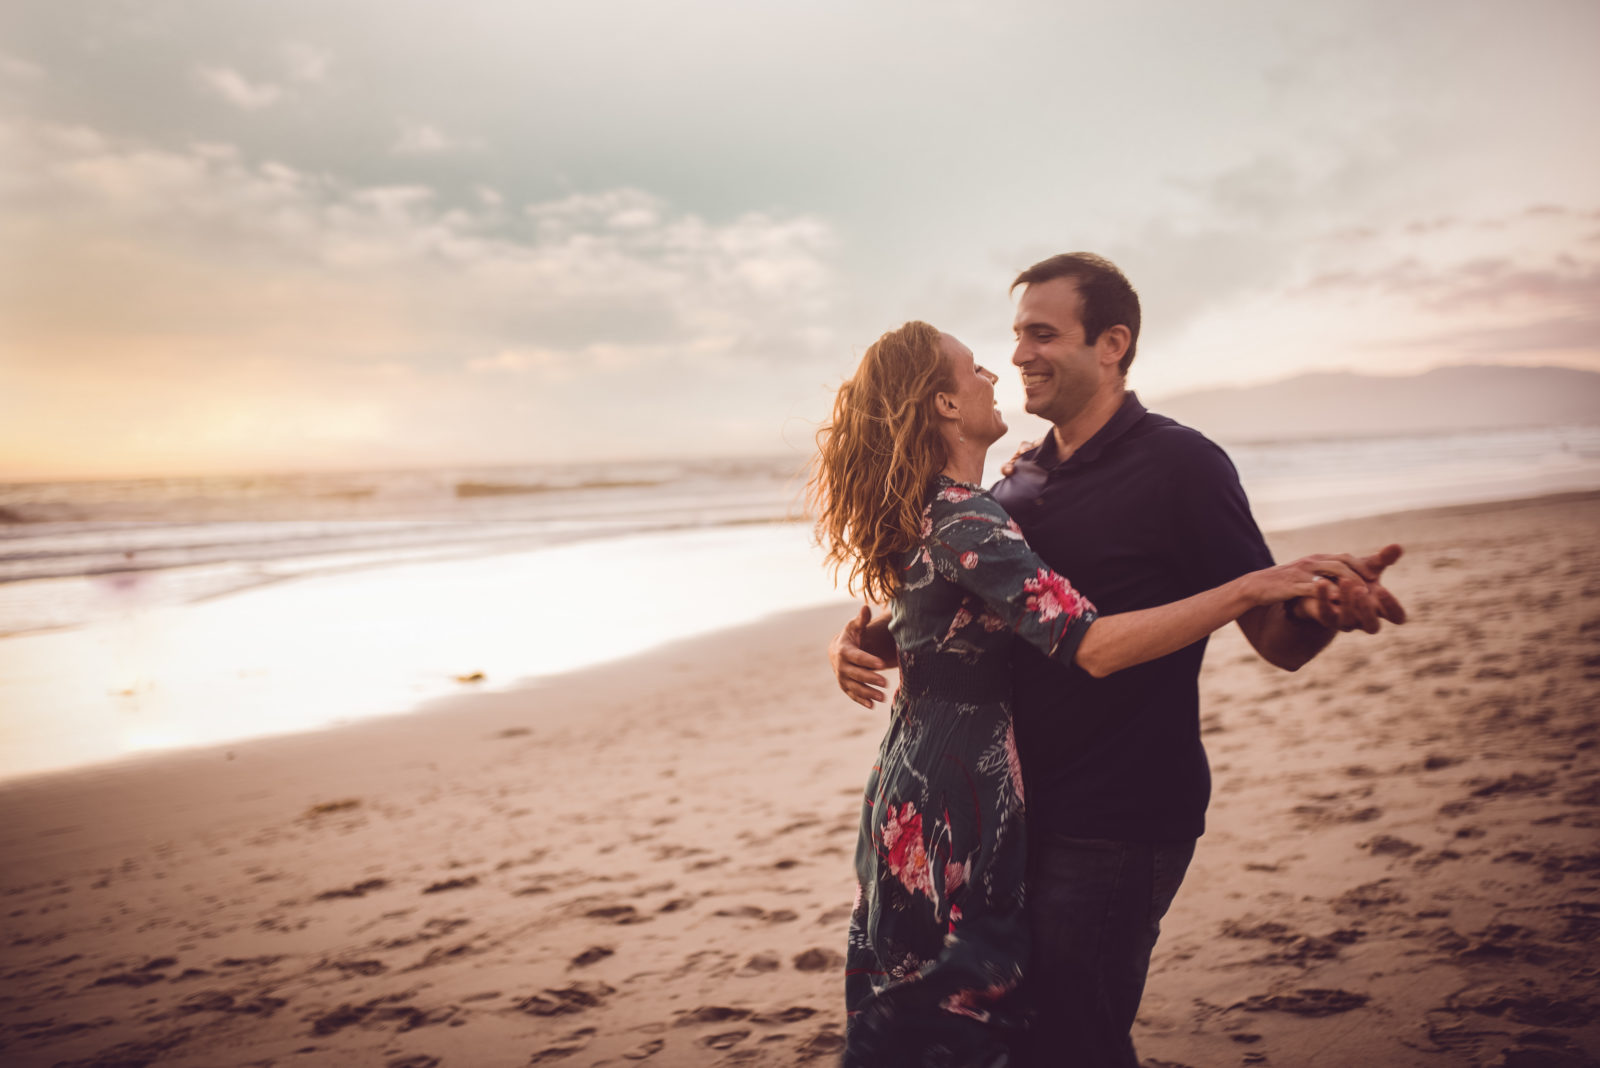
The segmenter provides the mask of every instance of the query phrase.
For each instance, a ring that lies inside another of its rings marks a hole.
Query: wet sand
[[[811,609],[507,693],[459,698],[414,715],[0,784],[0,1061],[8,1065],[383,1066],[829,1064],[841,1043],[841,954],[860,790],[884,723],[833,690],[822,648],[849,608]],[[1409,553],[1391,579],[1415,621],[1377,636],[1351,635],[1293,676],[1261,664],[1233,630],[1214,641],[1203,680],[1205,732],[1217,780],[1209,831],[1162,935],[1136,1035],[1148,1065],[1570,1066],[1600,1059],[1600,537],[1600,494],[1417,512],[1274,537],[1278,555],[1402,541]]]

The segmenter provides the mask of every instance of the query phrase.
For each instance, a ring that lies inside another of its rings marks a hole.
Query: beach
[[[842,1046],[842,954],[861,788],[885,722],[834,689],[824,645],[851,611],[843,602],[802,609],[499,692],[441,699],[420,711],[301,734],[243,740],[0,783],[0,977],[0,1061],[12,1066],[387,1066],[829,1064]],[[1271,537],[1278,558],[1402,542],[1408,553],[1388,578],[1413,620],[1376,636],[1349,634],[1295,675],[1264,665],[1232,628],[1213,640],[1202,679],[1202,722],[1215,780],[1206,834],[1158,945],[1135,1038],[1148,1066],[1562,1066],[1600,1063],[1600,538],[1600,493],[1579,493],[1352,520]]]

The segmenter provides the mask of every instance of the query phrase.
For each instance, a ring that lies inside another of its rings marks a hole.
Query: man
[[[1192,856],[1210,794],[1209,771],[1199,735],[1198,675],[1206,643],[1202,641],[1167,657],[1101,679],[1051,661],[1019,643],[1013,657],[1015,726],[1026,785],[1030,838],[1029,905],[1034,950],[1025,987],[1035,1018],[1017,1058],[1022,1066],[1138,1066],[1130,1034],[1159,927]],[[1146,410],[1125,386],[1141,323],[1138,297],[1120,270],[1099,256],[1076,252],[1046,259],[1019,274],[1013,363],[1021,370],[1027,410],[1054,424],[1042,444],[1019,455],[993,490],[1038,554],[1108,615],[1177,600],[1273,563],[1224,451],[1196,432]],[[1394,545],[1369,558],[1340,557],[1368,583],[1325,584],[1320,597],[1252,610],[1237,622],[1253,648],[1275,666],[1294,671],[1318,654],[1340,629],[1378,630],[1380,618],[1403,622],[1403,609],[1376,579],[1401,553]],[[840,688],[863,705],[881,699],[894,649],[883,617],[870,621],[865,609],[829,646]]]

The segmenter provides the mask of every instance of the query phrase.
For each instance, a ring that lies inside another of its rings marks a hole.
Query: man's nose
[[[1016,366],[1021,367],[1027,362],[1029,358],[1025,351],[1024,341],[1019,339],[1016,344],[1010,361]]]

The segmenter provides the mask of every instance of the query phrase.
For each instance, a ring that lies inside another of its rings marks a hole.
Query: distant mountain
[[[1237,442],[1305,438],[1367,436],[1600,423],[1600,373],[1557,367],[1453,366],[1411,376],[1394,377],[1344,373],[1316,373],[1250,387],[1210,389],[1148,400],[1148,406],[1220,440]]]

